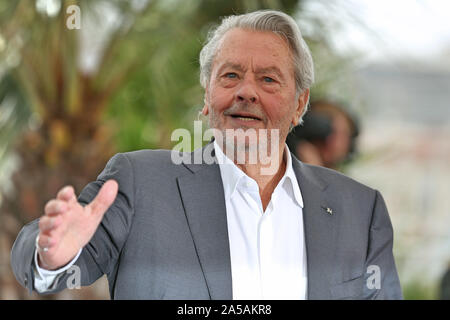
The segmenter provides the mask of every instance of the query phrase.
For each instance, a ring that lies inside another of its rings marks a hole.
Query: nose
[[[252,80],[248,79],[244,79],[241,83],[236,93],[236,99],[240,102],[245,102],[256,103],[258,100],[258,95],[256,89],[255,84]]]

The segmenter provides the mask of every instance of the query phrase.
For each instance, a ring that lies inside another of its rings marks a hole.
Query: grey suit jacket
[[[118,154],[111,158],[97,180],[88,184],[81,193],[78,200],[83,204],[89,203],[106,180],[115,179],[119,184],[119,192],[115,201],[105,215],[98,229],[75,263],[81,269],[81,285],[90,285],[105,273],[108,279],[111,299],[232,299],[231,267],[224,195],[219,166],[215,164],[172,164],[170,150],[143,150],[128,153]],[[292,161],[304,202],[303,208],[308,280],[307,299],[401,299],[402,295],[392,251],[393,232],[387,209],[380,193],[332,170],[303,164],[292,155]],[[38,233],[38,219],[24,226],[17,237],[11,252],[11,264],[17,280],[32,293],[34,278],[32,267],[35,239]],[[57,285],[49,294],[65,289],[71,274],[65,273],[58,278]],[[376,266],[381,273],[374,274],[370,266]],[[332,215],[325,209],[332,208]]]

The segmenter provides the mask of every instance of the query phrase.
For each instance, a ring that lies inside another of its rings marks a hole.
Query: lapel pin
[[[323,207],[321,208],[325,209],[328,214],[331,215],[333,214],[333,210],[331,208],[327,207]]]

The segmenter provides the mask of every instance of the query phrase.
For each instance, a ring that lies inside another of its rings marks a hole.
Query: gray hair
[[[309,49],[301,34],[299,27],[293,18],[283,12],[272,10],[262,10],[244,14],[225,17],[217,28],[211,30],[208,35],[207,41],[200,53],[200,82],[204,89],[208,85],[211,75],[213,62],[221,40],[226,32],[234,28],[239,28],[260,31],[271,31],[281,36],[287,41],[292,54],[297,95],[310,88],[314,81],[314,70],[312,57]],[[307,109],[307,105],[300,118],[300,124]]]

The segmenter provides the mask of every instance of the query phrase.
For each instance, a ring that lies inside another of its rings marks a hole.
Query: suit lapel
[[[210,165],[204,164],[186,165],[191,172],[187,175],[182,176],[177,179],[179,190],[190,230],[192,235],[199,260],[207,285],[211,299],[232,300],[232,286],[230,254],[225,201],[219,166],[215,164]],[[204,150],[199,149],[196,153]]]
[[[304,202],[303,212],[305,240],[307,261],[308,290],[307,295],[308,299],[327,299],[330,295],[329,291],[330,285],[333,281],[333,271],[336,266],[334,261],[337,225],[336,220],[339,213],[336,207],[326,199],[326,189],[327,185],[314,174],[311,169],[303,164],[293,156],[292,159],[293,168],[298,181]]]

